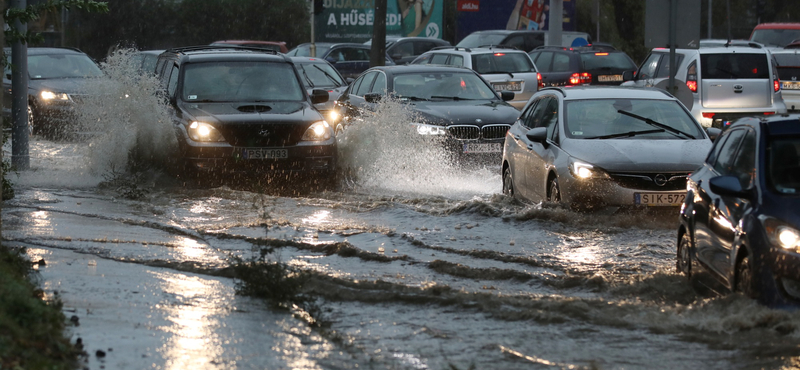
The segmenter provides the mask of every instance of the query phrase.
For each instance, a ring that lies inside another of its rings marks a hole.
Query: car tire
[[[736,265],[735,274],[735,291],[741,293],[749,298],[756,298],[754,289],[753,288],[754,284],[752,266],[748,256],[744,256]]]
[[[503,172],[503,185],[502,190],[505,195],[512,197],[514,197],[514,186],[513,181],[510,170],[510,167],[506,167]]]
[[[677,250],[676,267],[678,272],[681,273],[688,278],[691,278],[691,266],[692,262],[691,255],[691,246],[692,242],[688,232],[683,234],[678,244]]]
[[[557,180],[558,179],[554,178],[550,180],[548,185],[547,202],[560,203],[562,199],[559,185]]]

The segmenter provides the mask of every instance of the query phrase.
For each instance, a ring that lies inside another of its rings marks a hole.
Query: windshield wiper
[[[584,138],[588,140],[597,139],[608,139],[624,137],[632,137],[637,135],[641,135],[653,133],[661,133],[666,131],[663,129],[655,129],[651,130],[631,131],[628,132],[599,136]]]
[[[313,65],[313,67],[317,69],[323,73],[326,77],[335,83],[337,87],[342,85],[342,84],[326,71],[316,65]]]
[[[649,118],[644,117],[627,111],[622,110],[618,110],[617,112],[640,120],[652,126],[660,128],[669,132],[675,135],[682,135],[690,139],[696,139],[695,137],[687,133],[664,124],[655,121]]]
[[[431,96],[431,99],[445,99],[458,101],[461,100],[475,100],[473,99],[467,98],[463,98],[456,96]]]
[[[412,96],[399,96],[400,99],[405,99],[413,101],[429,101],[429,99],[420,97]]]
[[[307,74],[304,68],[300,68],[300,69],[303,73],[303,75],[309,87],[313,88],[314,86],[314,84],[310,78]]]

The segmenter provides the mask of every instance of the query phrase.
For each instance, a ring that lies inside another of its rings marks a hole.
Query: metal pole
[[[668,86],[668,90],[672,95],[676,95],[675,83],[676,57],[675,52],[677,36],[677,4],[678,0],[670,0],[669,25],[669,39],[670,55],[669,53],[670,72]]]
[[[596,38],[595,42],[600,42],[600,15],[601,17],[600,8],[600,0],[595,0],[596,8],[597,21],[596,26]]]
[[[316,17],[315,10],[315,3],[314,5],[315,0],[311,0],[310,23],[310,33],[311,31],[310,40],[310,50],[309,48],[310,57],[316,57],[315,33],[315,21]]]
[[[17,40],[12,46],[12,108],[11,112],[12,126],[12,165],[18,170],[28,170],[30,165],[29,160],[29,136],[28,113],[28,75],[27,52],[27,44]],[[26,0],[11,0],[11,8],[26,9]],[[26,34],[27,30],[27,24],[24,24],[17,20],[14,26],[22,35]]]
[[[707,38],[711,39],[712,37],[712,4],[713,0],[708,0],[708,11],[707,32]]]
[[[563,0],[551,0],[550,3],[549,19],[550,17],[548,34],[550,45],[562,46],[563,16]]]

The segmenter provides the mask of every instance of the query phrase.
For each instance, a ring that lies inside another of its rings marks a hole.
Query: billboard
[[[315,41],[322,42],[363,42],[371,39],[374,21],[374,0],[323,0],[323,12],[314,16],[315,25]],[[387,0],[386,34],[393,36],[417,36],[442,38],[443,0]]]
[[[548,30],[550,14],[550,0],[457,0],[457,20],[456,43],[474,31],[500,29],[535,29]],[[575,31],[575,4],[576,0],[563,0],[563,31]]]

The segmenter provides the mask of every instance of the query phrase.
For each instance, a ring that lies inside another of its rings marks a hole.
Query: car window
[[[557,98],[548,95],[542,98],[537,104],[532,113],[528,122],[531,128],[542,127],[549,127],[550,124],[554,123],[554,114],[557,109]],[[555,105],[554,107],[553,101],[555,101]]]
[[[657,53],[651,53],[640,67],[637,78],[640,79],[651,79],[655,77],[657,68],[662,55],[663,54]]]
[[[479,100],[496,100],[497,96],[494,90],[478,75],[471,71],[459,72],[445,71],[447,72],[415,72],[398,74],[393,77],[394,94],[398,96],[408,98],[412,97],[436,100],[452,100],[456,99]]]
[[[742,53],[723,53],[719,54],[703,54],[700,56],[701,64],[701,77],[705,79],[766,79],[770,78],[769,73],[768,57],[764,54]]]
[[[553,52],[543,51],[538,57],[535,61],[536,66],[540,72],[552,72],[552,66]]]
[[[535,72],[535,68],[530,58],[527,53],[515,52],[497,52],[493,53],[485,53],[472,56],[473,69],[480,74],[505,73],[520,73]]]
[[[721,175],[728,175],[732,173],[733,163],[735,155],[740,143],[746,132],[742,129],[732,130],[731,131],[728,138],[724,143],[721,149],[719,150],[716,162],[713,168]]]
[[[595,52],[587,53],[580,53],[581,61],[584,70],[609,69],[634,69],[637,67],[634,64],[626,54],[619,52]]]
[[[544,36],[545,37],[544,33],[535,33],[531,34],[525,34],[525,45],[524,50],[532,50],[537,47],[542,46],[545,44]]]
[[[448,62],[446,63],[449,65],[460,66],[464,66],[464,60],[463,56],[457,55],[452,55]]]
[[[800,193],[800,159],[797,154],[800,153],[800,138],[796,137],[778,137],[771,139],[769,146],[769,153],[767,157],[767,173],[770,184],[779,192],[787,194],[795,194]]]
[[[336,87],[345,85],[345,83],[340,76],[330,64],[326,63],[297,63],[296,66],[304,79],[304,83],[307,88],[314,87]]]
[[[393,57],[397,55],[401,57],[408,57],[414,55],[414,45],[410,42],[402,42],[404,43],[399,43],[392,49],[391,53]]]
[[[663,140],[687,139],[686,136],[665,131],[652,131],[659,129],[658,125],[652,124],[648,119],[680,131],[696,139],[706,139],[699,126],[677,100],[651,99],[637,99],[620,98],[616,99],[599,99],[571,100],[564,103],[565,130],[568,137],[583,139],[596,138],[605,136],[622,135],[617,138],[628,138],[624,135],[634,131],[635,135],[629,137]]]
[[[175,93],[178,82],[179,72],[177,65],[173,65],[171,69],[167,87],[168,96],[171,98],[175,96]]]
[[[187,63],[183,67],[183,82],[181,96],[185,101],[238,102],[287,101],[298,101],[307,99],[305,89],[297,78],[294,66],[290,63],[278,62],[226,61]]]
[[[521,50],[527,50],[525,46],[525,41],[521,34],[509,37],[506,41],[505,39],[504,45],[506,45],[514,47]]]
[[[414,43],[413,42],[414,48],[414,54],[417,55],[421,54],[428,51],[433,48],[436,47],[436,43],[429,41],[418,41]]]
[[[756,138],[754,130],[748,130],[740,146],[733,164],[732,173],[736,174],[740,181],[742,188],[745,189],[750,188],[754,180],[755,172],[756,146]]]
[[[447,63],[448,55],[449,54],[433,54],[433,55],[430,60],[430,64],[441,64],[443,65]]]
[[[369,92],[372,84],[378,72],[374,71],[366,74],[363,78],[361,84],[357,88],[354,93],[354,95],[361,96]]]
[[[570,58],[568,54],[562,53],[554,53],[552,64],[552,68],[551,72],[570,72]]]
[[[656,76],[656,78],[668,78],[670,74],[670,64],[668,56],[664,56],[659,64]],[[676,54],[676,60],[675,65],[678,66],[680,65],[683,59],[683,55]]]
[[[762,44],[783,47],[791,43],[795,40],[800,39],[800,30],[794,29],[759,29],[754,31],[751,40]]]
[[[529,129],[533,128],[535,124],[533,120],[533,116],[536,109],[537,104],[542,101],[544,97],[540,96],[534,100],[520,116],[521,123],[525,128]]]
[[[372,93],[386,94],[386,78],[385,74],[381,72],[377,72],[376,75],[375,80],[372,87],[370,90],[371,94]]]

